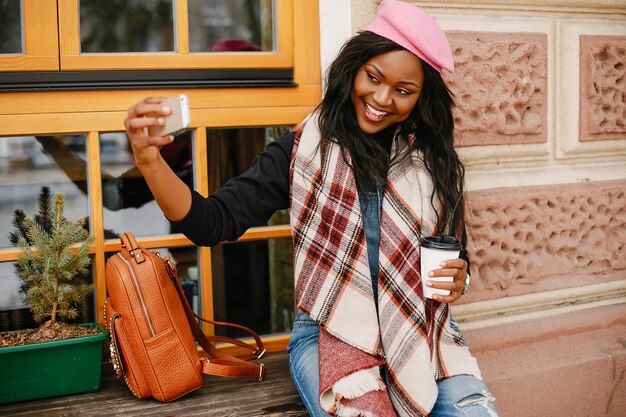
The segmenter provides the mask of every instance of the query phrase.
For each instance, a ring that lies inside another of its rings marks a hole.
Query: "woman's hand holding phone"
[[[190,121],[189,101],[185,94],[181,94],[175,97],[170,98],[163,102],[161,106],[171,109],[170,115],[166,117],[163,125],[149,127],[147,128],[149,136],[159,136],[176,135],[188,127],[189,127]]]
[[[167,104],[167,97],[148,97],[131,107],[128,111],[124,123],[134,156],[136,166],[139,168],[159,206],[167,218],[171,220],[180,220],[187,214],[191,205],[191,192],[187,186],[168,165],[162,157],[159,150],[163,146],[173,142],[174,136],[165,131],[164,136],[150,133],[155,129],[166,125],[167,118],[173,113],[173,109]]]
[[[166,122],[166,118],[171,114],[172,110],[169,106],[163,106],[167,99],[166,97],[147,97],[130,108],[124,121],[127,135],[129,139],[137,166],[149,164],[156,161],[160,157],[159,148],[172,142],[174,138],[173,135],[159,136],[151,136],[147,133],[153,128],[164,126]]]

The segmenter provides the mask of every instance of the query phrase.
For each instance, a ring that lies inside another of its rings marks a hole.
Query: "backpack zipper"
[[[147,309],[139,284],[137,277],[133,268],[129,261],[128,261],[118,252],[117,254],[122,261],[127,265],[132,277],[134,286],[138,296],[149,330],[152,336],[156,335],[149,315]]]

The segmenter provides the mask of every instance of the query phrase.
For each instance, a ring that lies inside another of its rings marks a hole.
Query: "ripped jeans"
[[[290,342],[288,348],[290,372],[296,388],[310,416],[315,417],[328,416],[319,405],[318,333],[318,325],[306,314],[299,312],[296,317]],[[459,375],[437,381],[439,394],[434,407],[429,416],[434,417],[498,417],[493,397],[484,382],[473,376],[465,375]]]
[[[457,375],[437,381],[438,393],[437,400],[434,407],[429,416],[434,417],[497,417],[499,416],[495,406],[495,400],[484,383],[484,382],[473,376],[467,375]]]

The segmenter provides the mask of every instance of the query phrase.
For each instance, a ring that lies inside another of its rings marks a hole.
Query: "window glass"
[[[188,0],[189,48],[191,52],[241,52],[274,51],[274,21],[272,0]]]
[[[0,331],[17,330],[36,326],[23,298],[19,293],[20,281],[15,271],[13,262],[4,262],[0,264]]]
[[[230,128],[226,129],[206,129],[207,142],[209,187],[209,193],[216,191],[230,179],[239,175],[249,168],[254,158],[261,152],[262,152],[268,141],[265,128]]]
[[[243,324],[261,334],[281,333],[290,331],[293,320],[293,274],[291,237],[221,244],[211,248],[212,263],[214,306],[215,320]],[[285,126],[237,128],[221,129],[206,129],[210,192],[214,192],[231,178],[241,174],[250,166],[253,160],[264,148],[270,142],[292,130]],[[282,225],[289,224],[288,209],[276,212],[268,222],[269,225]],[[247,337],[245,333],[232,328],[216,327],[216,333],[233,337]]]
[[[135,166],[129,142],[124,133],[106,133],[100,135],[100,146],[103,210],[103,219],[107,237],[112,233],[117,234],[130,230],[136,236],[159,235],[168,234],[174,232],[169,222],[160,209],[141,174]],[[191,132],[187,131],[177,136],[174,142],[163,147],[160,152],[165,160],[186,184],[193,187],[193,173]]]
[[[196,314],[202,315],[201,304],[201,287],[200,270],[198,266],[198,249],[195,247],[176,247],[174,248],[166,248],[154,249],[152,250],[158,252],[161,257],[169,256],[176,267],[178,277],[187,300],[189,304]]]
[[[213,282],[214,316],[217,321],[224,321],[244,325],[261,334],[273,334],[289,332],[293,323],[294,311],[293,261],[291,237],[221,244],[211,249]],[[216,334],[234,337],[248,337],[246,333],[239,330],[216,325]]]
[[[18,330],[35,327],[42,323],[34,322],[25,298],[20,292],[20,286],[22,282],[17,273],[13,262],[4,262],[0,264],[0,331]],[[95,305],[93,296],[88,296],[81,305],[76,306],[81,314],[75,319],[71,320],[61,319],[66,322],[80,323],[95,322]],[[82,283],[93,284],[93,257],[92,255],[90,272],[84,275],[74,277],[75,282]]]
[[[175,37],[174,38],[173,0],[110,0],[106,1],[96,0],[80,0],[80,26],[81,52],[86,53],[148,52],[174,51]]]
[[[85,161],[85,135],[40,135],[42,136],[0,137],[0,229],[4,231],[0,236],[0,248],[11,247],[8,234],[12,227],[12,222],[15,210],[21,209],[30,217],[38,213],[38,197],[43,186],[48,186],[52,193],[61,192],[65,193],[65,217],[74,220],[88,216],[87,175]]]
[[[271,127],[234,128],[222,129],[206,129],[208,159],[209,189],[211,193],[217,190],[229,179],[241,174],[250,167],[253,160],[265,147],[270,142],[290,132],[292,128],[284,126],[275,126]]]
[[[22,20],[21,15],[22,1],[12,0],[0,0],[0,54],[20,54],[23,52],[22,45]]]

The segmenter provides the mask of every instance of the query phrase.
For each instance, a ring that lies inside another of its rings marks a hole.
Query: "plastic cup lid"
[[[461,242],[452,236],[446,235],[444,236],[427,236],[422,239],[421,246],[426,248],[444,250],[461,250]]]

